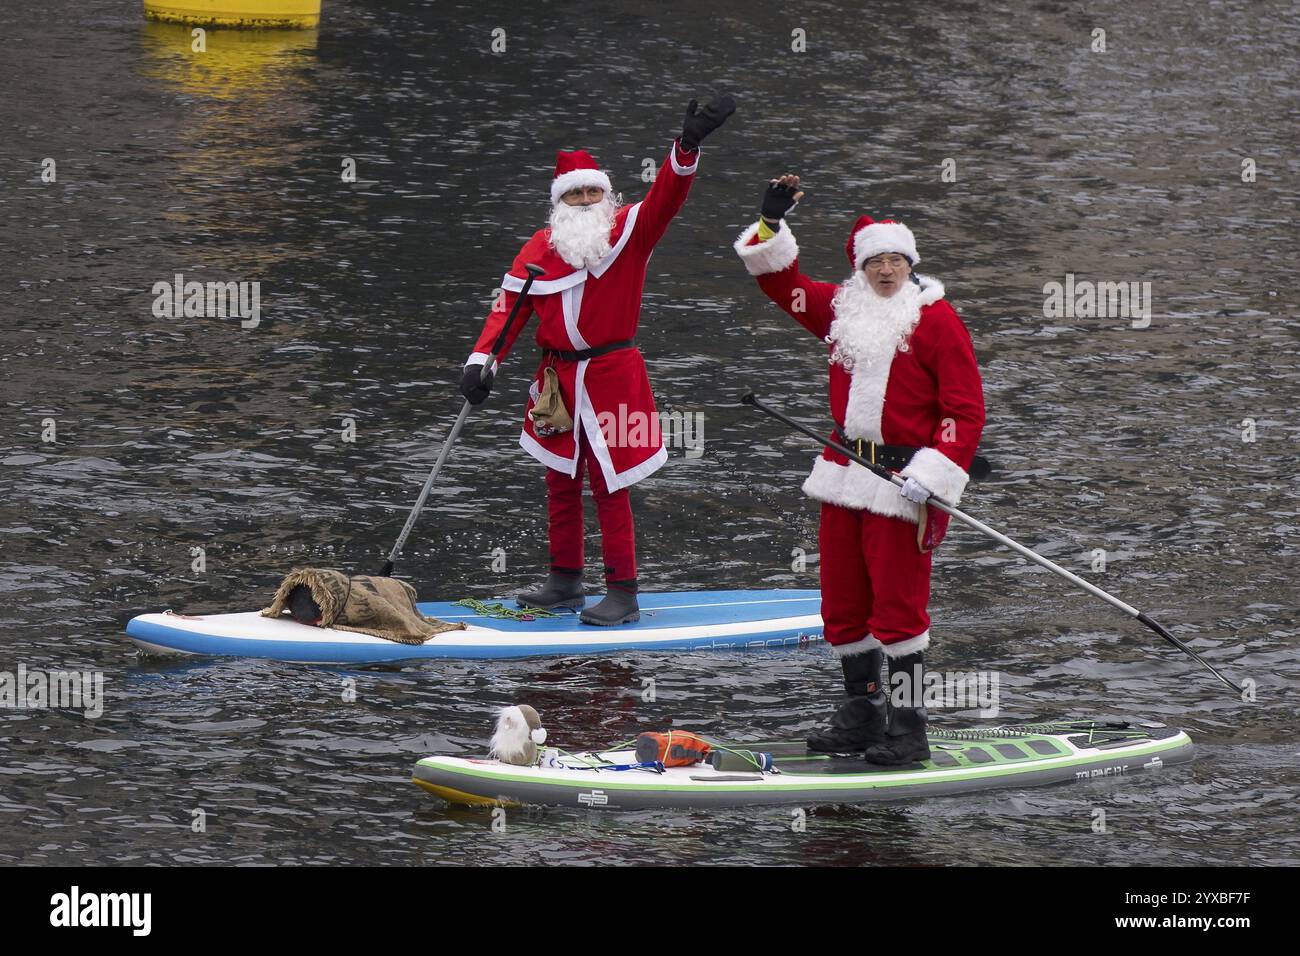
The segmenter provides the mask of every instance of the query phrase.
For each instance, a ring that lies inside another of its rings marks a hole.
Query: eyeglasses
[[[863,267],[874,271],[879,270],[886,264],[895,269],[901,269],[908,261],[905,256],[898,254],[884,254],[872,257],[866,260]]]

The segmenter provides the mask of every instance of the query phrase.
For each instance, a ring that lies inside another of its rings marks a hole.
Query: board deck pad
[[[802,646],[821,639],[820,592],[811,588],[647,593],[638,594],[641,620],[613,627],[584,625],[572,611],[526,621],[485,616],[452,602],[421,602],[416,606],[426,616],[469,625],[467,629],[440,633],[422,645],[405,645],[372,636],[299,624],[287,617],[265,618],[257,612],[189,616],[170,612],[142,614],[129,621],[125,633],[145,653],[248,657],[312,663],[379,663],[421,659],[505,658],[604,653],[637,650],[736,650]],[[500,603],[513,608],[513,599],[499,599]]]
[[[1195,746],[1185,732],[1156,723],[1088,720],[930,731],[931,759],[901,767],[881,767],[856,757],[810,753],[802,740],[729,744],[713,740],[714,746],[770,753],[776,772],[717,770],[706,763],[657,771],[652,769],[613,770],[606,767],[636,762],[633,750],[591,751],[559,757],[559,766],[517,767],[486,758],[426,757],[416,764],[412,782],[450,803],[470,805],[540,805],[626,809],[658,807],[696,808],[789,804],[811,805],[860,803],[1077,781],[1155,771],[1192,760]]]

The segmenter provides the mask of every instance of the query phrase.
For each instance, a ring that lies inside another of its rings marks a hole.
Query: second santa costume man
[[[969,332],[945,298],[942,283],[911,272],[920,259],[912,232],[901,223],[860,217],[845,248],[854,272],[840,285],[815,281],[799,270],[797,242],[783,217],[798,200],[798,176],[787,175],[768,183],[760,219],[737,239],[735,249],[767,295],[828,347],[830,412],[835,424],[833,439],[908,479],[901,489],[827,447],[802,487],[806,494],[821,502],[819,545],[824,636],[841,662],[847,696],[825,731],[808,738],[809,749],[830,752],[863,752],[872,763],[895,765],[928,758],[922,672],[924,652],[930,643],[928,606],[932,550],[943,537],[949,516],[924,504],[932,494],[954,506],[960,500],[986,417],[981,382]],[[888,659],[891,695],[879,685],[884,659]]]
[[[521,607],[583,607],[584,526],[582,496],[584,470],[588,473],[601,529],[607,596],[581,614],[584,624],[615,625],[639,618],[634,528],[628,488],[663,465],[667,457],[644,360],[634,342],[647,263],[654,248],[685,201],[698,163],[700,141],[719,127],[736,108],[731,98],[723,95],[700,110],[692,100],[680,135],[643,201],[622,207],[613,195],[609,178],[586,151],[559,152],[550,191],[550,227],[538,231],[523,247],[502,282],[503,295],[486,322],[464,369],[461,391],[475,405],[487,399],[492,382],[480,383],[481,369],[528,276],[524,266],[533,262],[546,270],[532,285],[501,353],[503,357],[534,311],[538,317],[537,342],[544,356],[533,381],[519,441],[524,450],[547,467],[550,567],[544,586],[518,595]]]

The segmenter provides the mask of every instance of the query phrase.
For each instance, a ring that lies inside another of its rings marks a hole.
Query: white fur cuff
[[[837,659],[841,659],[852,656],[865,653],[882,647],[881,642],[871,635],[867,635],[857,641],[839,645],[829,645],[831,652]]]
[[[880,478],[869,470],[853,462],[846,465],[840,465],[818,456],[810,474],[802,486],[803,493],[816,500],[852,509],[864,510],[889,517],[896,517],[914,524],[919,524],[922,507],[902,497],[897,486]]]
[[[677,175],[686,176],[693,175],[697,169],[702,151],[698,146],[694,156],[694,162],[687,166],[682,165],[678,162],[677,155],[678,149],[676,141],[670,149],[670,161],[671,167]]]
[[[926,650],[930,643],[930,634],[928,629],[921,634],[914,637],[891,643],[884,643],[883,647],[887,658],[893,659]]]
[[[488,353],[474,352],[470,356],[466,361],[464,367],[485,365],[489,357]],[[491,370],[494,375],[499,369],[499,362],[494,361]]]
[[[798,247],[792,232],[786,223],[782,219],[777,234],[765,241],[750,245],[749,240],[758,233],[759,226],[756,222],[745,230],[735,242],[733,247],[744,263],[749,274],[755,276],[780,272],[795,262],[798,256]]]
[[[946,503],[954,506],[958,504],[969,479],[968,473],[937,449],[927,447],[918,450],[909,463],[900,474],[905,478],[913,478]]]

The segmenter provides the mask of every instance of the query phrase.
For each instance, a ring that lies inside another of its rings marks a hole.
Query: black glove
[[[763,197],[761,212],[762,217],[772,223],[776,223],[784,217],[796,203],[795,196],[800,190],[794,187],[777,182],[773,182],[768,185]]]
[[[460,387],[461,394],[473,405],[480,405],[487,399],[490,394],[495,373],[488,369],[485,381],[481,379],[484,366],[477,364],[465,366]]]
[[[728,94],[712,99],[702,110],[697,110],[698,100],[692,99],[687,109],[681,137],[681,145],[688,152],[695,151],[703,139],[722,125],[725,121],[736,109],[736,103]]]

